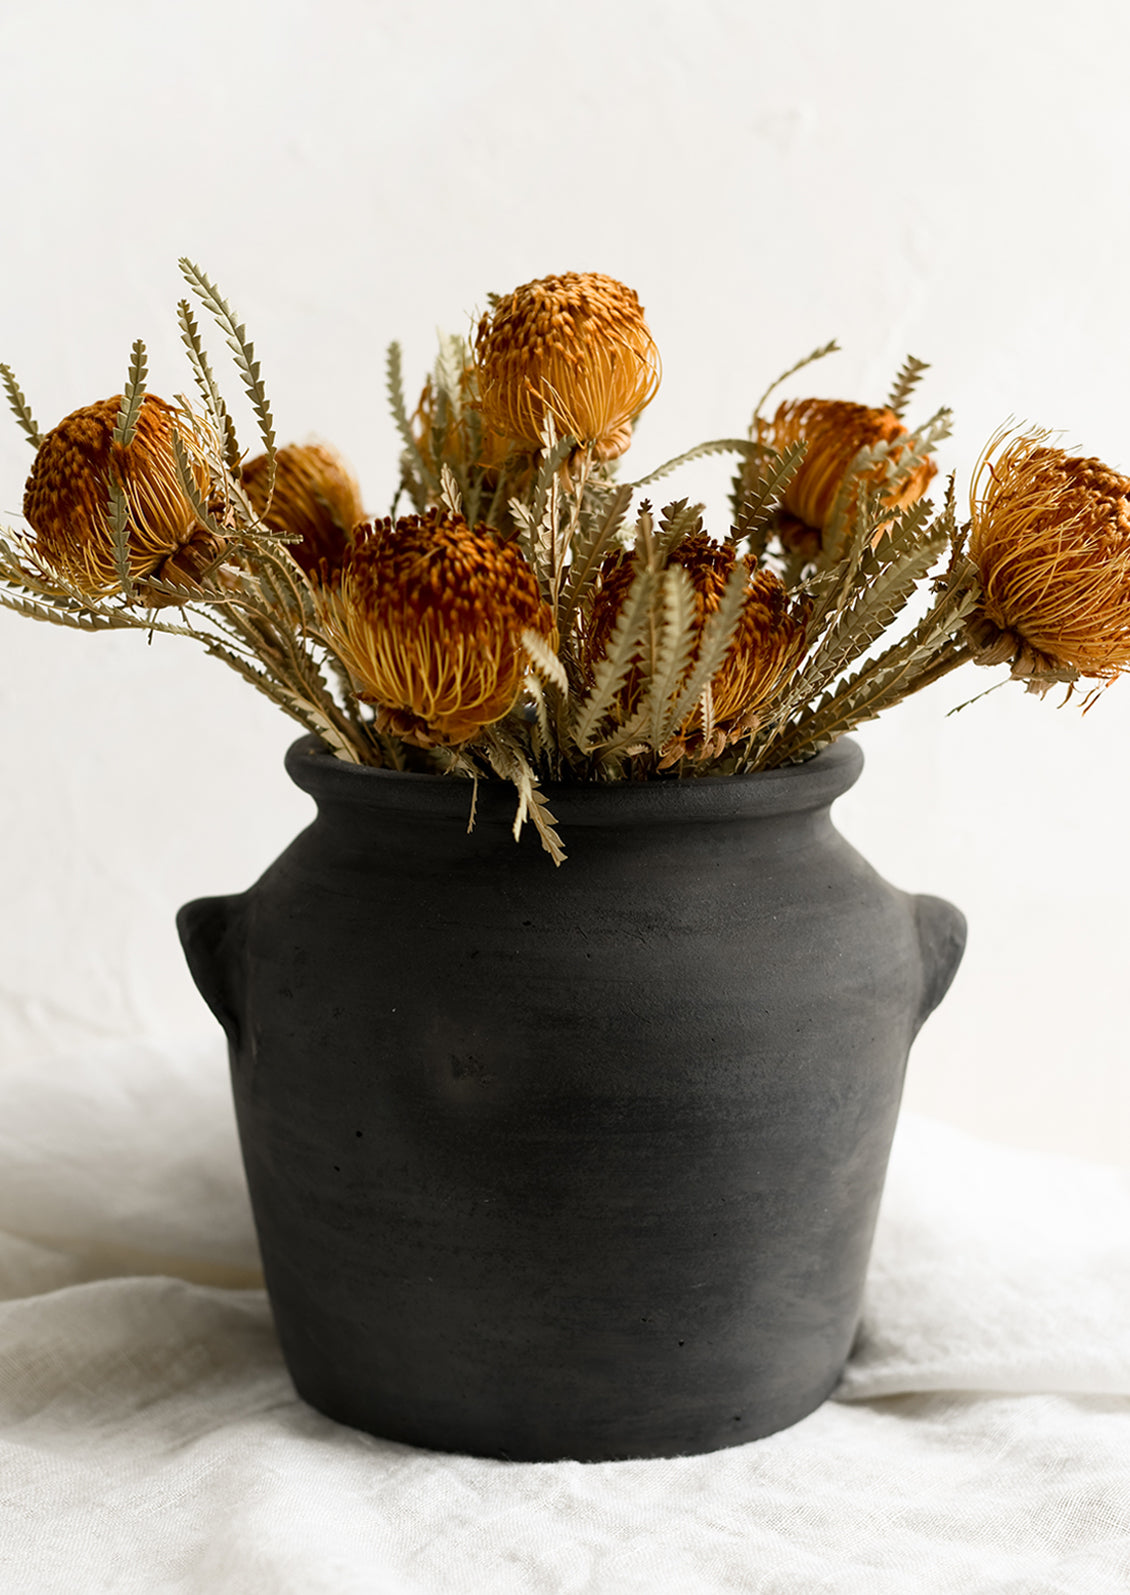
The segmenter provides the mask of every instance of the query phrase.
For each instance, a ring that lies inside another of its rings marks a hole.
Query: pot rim
[[[759,818],[825,808],[856,782],[864,764],[863,750],[853,738],[843,737],[804,763],[753,773],[612,783],[546,783],[538,787],[562,826],[665,824]],[[357,765],[338,759],[318,736],[306,735],[290,745],[285,758],[286,771],[298,787],[314,798],[319,807],[346,804],[420,819],[447,818],[467,824],[474,784],[470,779]],[[516,795],[510,783],[483,779],[477,783],[475,824],[513,823]]]

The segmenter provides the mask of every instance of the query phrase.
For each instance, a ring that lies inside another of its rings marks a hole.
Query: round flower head
[[[820,550],[841,487],[859,450],[880,443],[892,444],[909,433],[892,411],[844,401],[808,399],[781,403],[771,422],[759,422],[760,437],[779,452],[800,440],[808,442],[805,457],[783,496],[782,541],[793,551],[814,557]],[[913,504],[921,497],[937,470],[933,460],[923,460],[904,480],[891,484],[881,499],[889,510]],[[869,486],[881,485],[889,465],[884,460],[861,478]],[[901,451],[895,447],[888,459],[897,463]]]
[[[344,561],[350,532],[365,517],[358,484],[346,464],[331,448],[318,444],[288,446],[277,450],[274,488],[269,507],[265,499],[269,472],[267,455],[256,457],[243,468],[240,480],[254,509],[270,529],[285,536],[298,537],[301,541],[288,543],[288,552],[310,577],[322,570],[332,580]]]
[[[756,570],[750,560],[742,560],[751,576],[736,633],[722,664],[710,681],[711,711],[707,717],[700,702],[678,730],[669,763],[686,751],[688,742],[700,741],[710,725],[721,741],[708,751],[719,752],[727,739],[753,727],[759,711],[771,701],[799,660],[805,637],[804,612],[791,605],[784,585],[770,570]],[[702,531],[686,536],[670,556],[669,564],[683,567],[692,581],[695,604],[695,622],[698,638],[688,666],[688,675],[698,655],[703,629],[720,604],[739,557],[730,546],[716,543]],[[595,605],[589,652],[594,664],[603,655],[637,570],[631,559],[620,557],[606,567]],[[629,700],[625,716],[634,711],[643,684],[634,673],[627,685]]]
[[[1064,671],[1109,680],[1130,666],[1130,480],[1095,459],[1074,457],[1045,444],[1046,433],[1016,436],[993,457],[1001,439],[991,442],[978,467],[972,488],[969,554],[979,573],[983,595],[969,631],[980,663],[1012,663],[1014,674],[1038,680]]]
[[[541,449],[547,416],[552,418],[558,436],[571,436],[582,444],[591,444],[597,459],[608,460],[621,455],[630,445],[632,423],[654,396],[659,384],[659,356],[635,292],[610,277],[592,273],[568,273],[526,283],[498,300],[479,325],[475,346],[483,418],[486,428],[528,450]]]
[[[44,566],[89,598],[99,599],[122,591],[112,528],[108,518],[111,478],[121,486],[128,513],[127,549],[130,578],[136,582],[151,577],[170,582],[192,581],[218,554],[216,539],[202,528],[182,487],[172,441],[178,422],[174,408],[148,393],[142,400],[132,441],[124,446],[112,440],[122,399],[118,395],[73,412],[46,435],[39,447],[25,490],[23,513],[34,533],[33,549]],[[197,487],[206,497],[211,475],[200,456],[191,430],[178,428],[190,459]]]
[[[460,412],[457,416],[448,406],[441,409],[431,377],[426,380],[412,419],[413,437],[427,468],[437,477],[444,463],[466,469],[478,468],[493,478],[502,470],[513,450],[507,439],[499,436],[484,423],[477,397],[478,374],[474,365],[466,365],[460,375]]]
[[[527,665],[521,634],[528,628],[552,638],[551,614],[540,598],[535,576],[515,545],[503,541],[485,525],[470,526],[462,518],[434,511],[358,527],[337,590],[325,600],[326,636],[356,681],[360,696],[378,706],[378,726],[420,746],[461,744],[509,713],[520,693]]]
[[[758,713],[770,703],[799,661],[805,638],[805,612],[791,606],[786,588],[775,574],[767,570],[754,571],[735,640],[724,664],[712,683],[715,721],[724,727],[746,729],[756,721]]]

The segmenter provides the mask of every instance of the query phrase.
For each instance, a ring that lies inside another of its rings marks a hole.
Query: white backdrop
[[[154,392],[185,387],[174,314],[183,252],[205,265],[250,325],[285,440],[320,434],[356,463],[371,509],[384,513],[395,485],[396,446],[384,403],[383,348],[400,337],[412,386],[432,358],[434,328],[464,329],[488,292],[568,268],[607,271],[637,288],[664,356],[664,385],[636,437],[633,474],[702,438],[742,432],[760,389],[799,354],[835,335],[845,351],[787,390],[879,402],[907,351],[933,361],[922,402],[952,402],[959,429],[942,456],[963,491],[982,442],[1010,415],[1062,429],[1065,442],[1130,472],[1127,304],[1130,11],[1119,3],[952,3],[935,11],[877,0],[862,9],[822,0],[782,8],[765,0],[576,0],[566,8],[515,0],[421,6],[354,0],[198,0],[193,4],[0,0],[7,155],[0,167],[0,359],[13,365],[42,425],[120,388],[132,339],[147,338]],[[908,1085],[911,1104],[994,1138],[1130,1162],[1130,1052],[1125,1023],[1130,847],[1123,794],[1130,771],[1130,682],[1114,686],[1086,718],[1006,687],[953,719],[945,713],[996,679],[970,669],[862,733],[869,769],[838,811],[842,828],[896,884],[952,897],[970,916],[970,950],[956,986],[917,1044]],[[185,898],[247,886],[308,817],[279,764],[293,726],[216,664],[169,638],[77,637],[0,613],[0,855],[3,871],[0,1049],[10,1065],[115,1038],[201,1032],[212,1024],[184,971],[171,920]],[[0,520],[17,518],[31,453],[14,425],[0,425]],[[722,509],[724,460],[671,484]]]

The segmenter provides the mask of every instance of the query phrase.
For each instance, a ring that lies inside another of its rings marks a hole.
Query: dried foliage
[[[291,555],[313,582],[334,582],[346,560],[352,531],[365,518],[360,489],[350,468],[335,451],[320,443],[280,447],[273,462],[268,454],[261,454],[240,468],[240,482],[253,509],[266,526],[288,542]]]
[[[969,523],[958,524],[952,479],[939,506],[925,498],[949,412],[913,428],[904,415],[926,365],[908,357],[882,406],[809,397],[763,408],[780,383],[836,349],[827,343],[766,389],[745,436],[704,442],[628,483],[615,481],[615,467],[659,381],[659,358],[636,294],[605,276],[569,272],[493,298],[473,341],[445,336],[414,408],[408,408],[398,345],[387,355],[388,394],[401,445],[398,493],[412,513],[367,520],[351,469],[324,444],[277,446],[272,412],[254,348],[230,306],[203,271],[183,260],[184,277],[225,341],[260,435],[255,459],[244,450],[189,298],[177,310],[195,393],[169,403],[149,393],[145,344],[134,343],[123,393],[77,410],[44,435],[11,369],[0,366],[8,404],[36,452],[24,499],[27,528],[0,540],[0,602],[28,617],[89,632],[119,628],[192,637],[349,762],[510,782],[517,792],[515,835],[529,822],[556,863],[565,857],[543,784],[675,779],[756,771],[798,761],[967,661],[1003,665],[1036,690],[1086,677],[1101,685],[1130,665],[1130,482],[1096,461],[1068,457],[1037,434],[993,440],[975,477]],[[679,498],[656,509],[644,491],[689,461],[722,453],[735,457],[728,527],[705,528],[702,506]]]
[[[981,597],[971,629],[980,663],[1008,663],[1012,674],[1038,692],[1082,675],[1108,682],[1130,665],[1130,480],[1095,459],[1074,457],[1048,444],[1046,432],[994,437],[977,468],[972,488],[969,552],[981,580]]]

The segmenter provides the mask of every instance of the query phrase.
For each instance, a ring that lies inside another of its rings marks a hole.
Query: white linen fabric
[[[837,1396],[796,1427],[761,1441],[706,1456],[609,1464],[516,1464],[418,1451],[334,1425],[297,1399],[284,1372],[261,1289],[219,1046],[125,1047],[0,1076],[0,1592],[13,1595],[565,1595],[943,1595],[1125,1595],[1130,1588],[1130,1181],[1113,1169],[985,1145],[925,1120],[906,1119],[896,1142],[858,1345]]]

